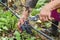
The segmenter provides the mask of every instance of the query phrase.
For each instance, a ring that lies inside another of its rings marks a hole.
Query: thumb
[[[18,25],[18,30],[19,30],[21,34],[22,32],[21,23],[19,21],[18,23],[17,27]]]
[[[49,21],[50,20],[52,20],[52,18],[50,14],[48,16]]]

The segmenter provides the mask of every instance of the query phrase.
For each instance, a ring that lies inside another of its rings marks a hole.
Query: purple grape
[[[32,34],[31,28],[31,24],[30,26],[28,21],[24,21],[26,22],[21,26],[22,30],[28,32],[26,33]]]

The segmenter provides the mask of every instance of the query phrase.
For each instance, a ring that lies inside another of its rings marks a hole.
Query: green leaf
[[[40,12],[40,9],[33,9],[31,13],[32,16],[34,16]]]
[[[4,30],[8,30],[8,29],[5,25],[3,28]]]
[[[15,31],[14,35],[15,35],[17,40],[21,40],[20,35],[21,34],[17,31]]]

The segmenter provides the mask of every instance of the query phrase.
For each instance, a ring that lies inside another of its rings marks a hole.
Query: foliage
[[[34,16],[37,14],[39,14],[39,13],[41,9],[45,4],[49,2],[49,0],[38,0],[38,1],[35,8],[32,10],[31,15]]]
[[[14,32],[15,37],[17,40],[21,40],[20,33],[17,31]]]
[[[35,40],[36,38],[35,36],[32,36],[32,35],[28,34],[26,32],[21,33],[17,31],[17,29],[16,29],[16,24],[18,19],[14,15],[12,15],[12,13],[9,10],[7,11],[0,10],[0,34],[2,34],[2,36],[0,36],[2,40],[13,40],[16,39],[16,40],[25,40],[26,39],[26,40]],[[12,33],[11,31],[15,31]],[[7,36],[5,36],[7,34]],[[11,37],[10,35],[12,35]],[[33,33],[36,34],[36,33]],[[8,31],[9,31],[9,32]],[[13,35],[12,34],[13,34]],[[4,35],[4,36],[3,35]]]
[[[0,32],[3,31],[1,32],[7,33],[5,32],[9,33],[7,31],[11,32],[10,31],[10,30],[15,31],[11,34],[14,34],[10,37],[2,37],[4,36],[0,37],[3,39],[1,40],[9,40],[7,39],[11,40],[15,40],[13,39],[20,40],[41,40],[41,38],[37,39],[36,38],[36,34],[38,33],[33,30],[31,31],[33,31],[33,35],[28,34],[25,32],[21,33],[18,31],[17,30],[17,26],[16,28],[17,24],[16,26],[18,19],[16,18],[17,17],[13,15],[9,10],[7,11],[5,11],[1,10],[2,9],[4,8],[0,8],[0,28]],[[49,0],[39,0],[36,5],[36,7],[32,10],[31,15],[34,16],[37,14],[39,14],[39,13],[41,9],[48,1]],[[47,27],[50,26],[51,23],[46,23],[45,21],[44,25]],[[37,28],[37,29],[41,30],[38,28]],[[3,33],[0,33],[1,35]]]
[[[10,11],[5,11],[4,13],[1,9],[0,12],[0,31],[11,30],[9,29],[14,30],[16,28],[17,18],[15,16],[14,17]]]

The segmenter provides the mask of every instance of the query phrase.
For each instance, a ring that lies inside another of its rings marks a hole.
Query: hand
[[[18,23],[18,28],[21,34],[24,30],[25,31],[30,34],[32,34],[31,27],[31,25],[29,25],[29,22],[24,20],[24,19],[21,18],[19,22]]]
[[[41,21],[45,21],[52,20],[51,15],[51,11],[44,9],[43,8],[40,12],[40,15],[39,16]]]
[[[25,19],[24,18],[20,18],[18,22],[18,25],[17,25],[20,32],[22,32],[21,25],[23,25],[25,21]]]

